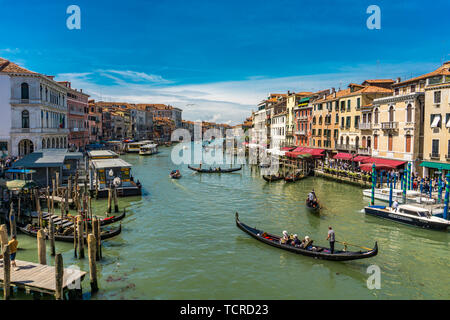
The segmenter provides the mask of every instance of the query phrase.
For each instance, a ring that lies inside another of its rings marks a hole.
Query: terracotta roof
[[[7,73],[21,73],[34,74],[38,74],[35,72],[33,72],[24,68],[23,68],[12,62],[3,58],[0,58],[0,72]]]
[[[408,83],[426,79],[427,78],[434,76],[441,75],[450,75],[450,61],[448,61],[443,63],[443,65],[438,68],[434,71],[417,77],[413,78],[397,83],[393,84],[394,87],[401,86]]]
[[[362,83],[369,83],[367,84],[376,83],[394,83],[395,81],[391,79],[372,79],[370,80],[366,80]]]

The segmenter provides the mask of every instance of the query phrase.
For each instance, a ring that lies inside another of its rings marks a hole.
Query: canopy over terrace
[[[405,164],[407,162],[403,161],[380,158],[371,158],[361,161],[364,164],[360,166],[361,170],[367,171],[371,171],[372,169],[372,165],[375,164],[375,168],[378,170],[386,170],[395,169]]]
[[[352,160],[352,159],[354,155],[349,153],[337,153],[334,157],[333,155],[333,159],[342,160],[348,160],[346,161]]]
[[[319,158],[323,156],[324,149],[319,149],[304,147],[299,147],[294,150],[290,152],[286,152],[286,156],[292,158],[298,158],[299,154],[300,155],[310,154],[313,158]]]

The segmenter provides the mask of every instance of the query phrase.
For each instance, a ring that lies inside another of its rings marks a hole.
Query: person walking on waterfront
[[[16,235],[13,235],[11,240],[8,243],[9,248],[10,250],[11,264],[13,268],[17,269],[17,266],[15,260],[18,244],[18,240],[16,239]]]
[[[398,202],[397,200],[394,200],[393,204],[393,208],[395,212],[397,212],[399,203]]]
[[[329,228],[328,235],[326,240],[328,240],[330,244],[330,251],[332,255],[334,253],[335,237],[335,233],[331,226],[329,226]]]

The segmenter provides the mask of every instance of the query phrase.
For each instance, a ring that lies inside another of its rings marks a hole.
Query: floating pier
[[[18,270],[10,269],[10,285],[29,291],[40,292],[45,294],[56,295],[56,272],[55,267],[26,261],[16,260]],[[70,289],[72,283],[81,283],[87,273],[87,272],[75,269],[64,268],[62,284],[62,289],[63,293],[66,289]],[[4,281],[4,271],[3,260],[0,260],[0,280],[3,287]]]

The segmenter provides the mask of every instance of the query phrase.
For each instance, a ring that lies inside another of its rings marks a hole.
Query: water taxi
[[[126,152],[131,153],[139,153],[140,151],[140,147],[149,144],[153,144],[153,141],[151,140],[144,140],[144,141],[128,143],[126,150]]]
[[[401,223],[434,230],[446,230],[450,225],[450,221],[433,215],[428,209],[413,205],[404,204],[398,206],[397,211],[393,208],[384,206],[372,205],[365,207],[365,213],[374,216],[395,221]]]
[[[152,155],[158,153],[158,145],[156,144],[148,144],[140,146],[139,155]]]

